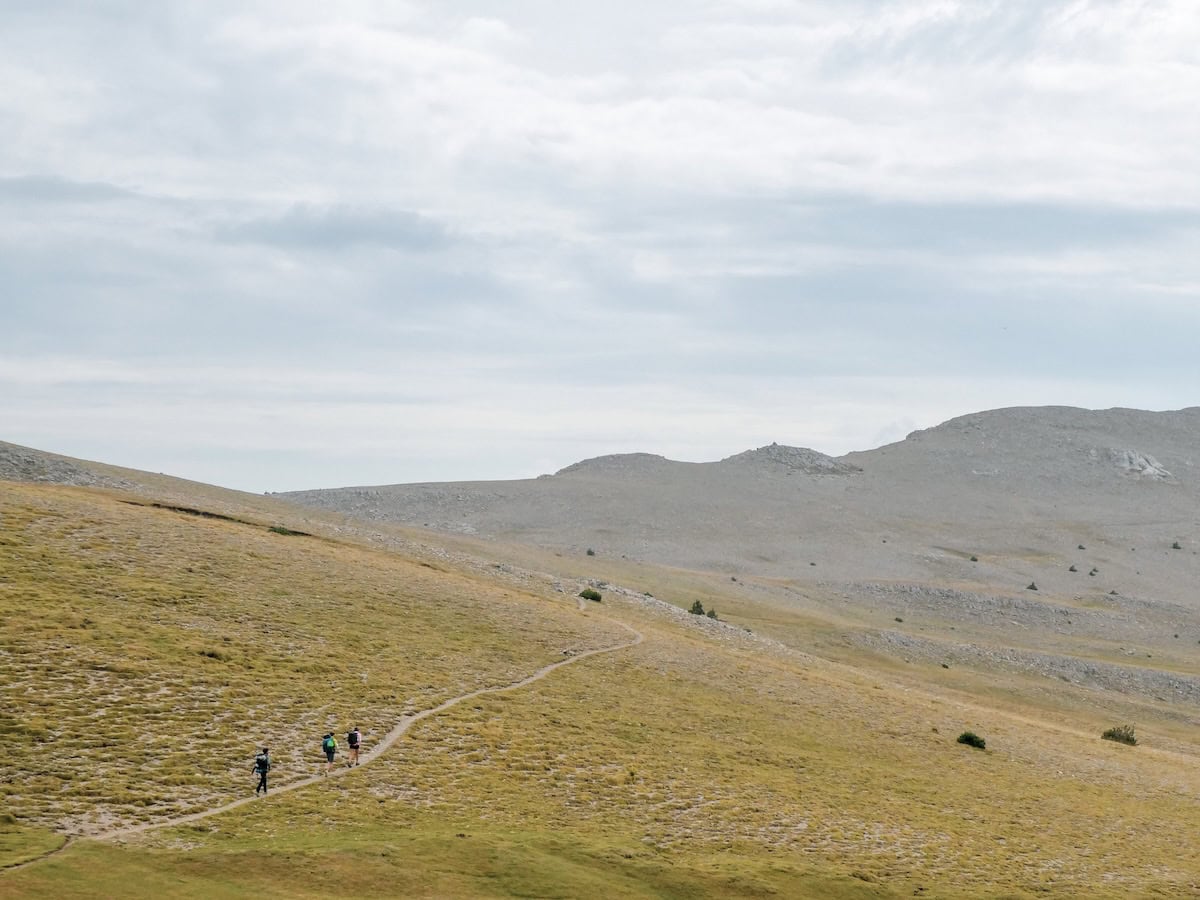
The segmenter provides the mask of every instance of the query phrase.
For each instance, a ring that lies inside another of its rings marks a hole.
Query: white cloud
[[[8,439],[44,440],[49,449],[121,449],[96,436],[120,433],[205,473],[285,439],[292,448],[287,488],[363,478],[322,470],[320,460],[375,453],[381,478],[520,474],[552,444],[571,457],[632,448],[703,460],[776,439],[834,451],[865,447],[899,428],[989,406],[1044,402],[1165,407],[1194,402],[1200,196],[1200,70],[1192,62],[1200,24],[1186,2],[786,2],[551,4],[312,3],[23,6],[0,35],[0,285],[0,411]],[[227,484],[274,476],[257,462]],[[403,451],[405,471],[387,475],[388,447]],[[1139,369],[1115,381],[1111,358]]]

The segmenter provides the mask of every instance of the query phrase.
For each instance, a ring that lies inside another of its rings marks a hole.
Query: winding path
[[[460,703],[484,695],[514,691],[540,680],[558,668],[578,662],[592,656],[614,652],[636,646],[644,640],[644,635],[630,625],[615,619],[607,619],[628,631],[633,636],[630,640],[616,645],[579,652],[559,661],[547,665],[521,680],[502,686],[481,688],[449,699],[436,706],[404,717],[370,750],[361,755],[361,764],[368,764],[383,754],[416,723],[449,709]],[[175,818],[121,828],[86,836],[90,840],[117,840],[148,831],[191,823],[232,810],[264,798],[247,796],[221,806]],[[348,774],[352,768],[338,768],[326,775],[314,775],[273,788],[270,796],[277,795]],[[3,868],[4,872],[16,870],[45,860],[63,852],[74,843],[75,838],[68,838],[61,847],[33,859]]]

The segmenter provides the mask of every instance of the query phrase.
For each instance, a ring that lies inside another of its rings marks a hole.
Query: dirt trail
[[[416,723],[451,708],[460,703],[486,694],[503,693],[519,689],[540,680],[558,668],[575,663],[595,655],[610,653],[636,646],[644,640],[644,635],[626,623],[610,619],[632,635],[631,640],[613,646],[583,651],[543,667],[524,679],[502,686],[481,688],[449,699],[436,706],[402,718],[371,750],[363,752],[360,759],[362,764],[368,764],[385,752]],[[119,841],[124,838],[152,830],[186,824],[224,813],[264,798],[248,796],[215,808],[175,818],[132,826],[88,836],[89,840]],[[338,768],[326,775],[315,775],[272,788],[271,797],[347,774],[355,770],[348,768]],[[63,852],[74,843],[74,839],[68,839],[60,848],[33,859],[6,868],[2,871],[12,871],[43,861]],[[580,601],[580,609],[586,606]]]

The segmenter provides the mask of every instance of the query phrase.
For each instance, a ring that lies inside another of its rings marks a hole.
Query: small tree
[[[584,599],[598,602],[602,602],[602,594],[594,589],[590,588],[585,588],[580,592],[578,596]]]
[[[701,601],[695,600],[690,608],[689,613],[696,615],[705,615],[705,611]]]
[[[985,740],[981,737],[970,731],[964,731],[957,739],[957,743],[964,744],[979,749],[986,749]]]
[[[715,608],[710,608],[705,615],[709,618],[716,620],[719,619]]]
[[[1137,739],[1135,735],[1135,730],[1133,725],[1113,726],[1102,733],[1102,739],[1118,742],[1131,746],[1137,745]]]

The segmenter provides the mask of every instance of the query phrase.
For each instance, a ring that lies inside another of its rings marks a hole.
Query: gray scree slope
[[[835,459],[808,449],[772,445],[710,463],[685,463],[640,453],[586,459],[551,475],[528,480],[354,487],[284,493],[281,499],[364,518],[541,545],[563,551],[595,553],[703,570],[782,577],[819,575],[832,580],[940,580],[1006,584],[1040,576],[1070,591],[1064,571],[1079,543],[1091,548],[1087,566],[1105,564],[1108,585],[1153,592],[1163,599],[1195,604],[1193,585],[1177,577],[1181,554],[1193,559],[1200,546],[1200,407],[1171,412],[1044,407],[1003,409],[964,416],[911,435],[901,442]],[[1149,563],[1152,555],[1168,555],[1174,542],[1182,544],[1168,576]]]

